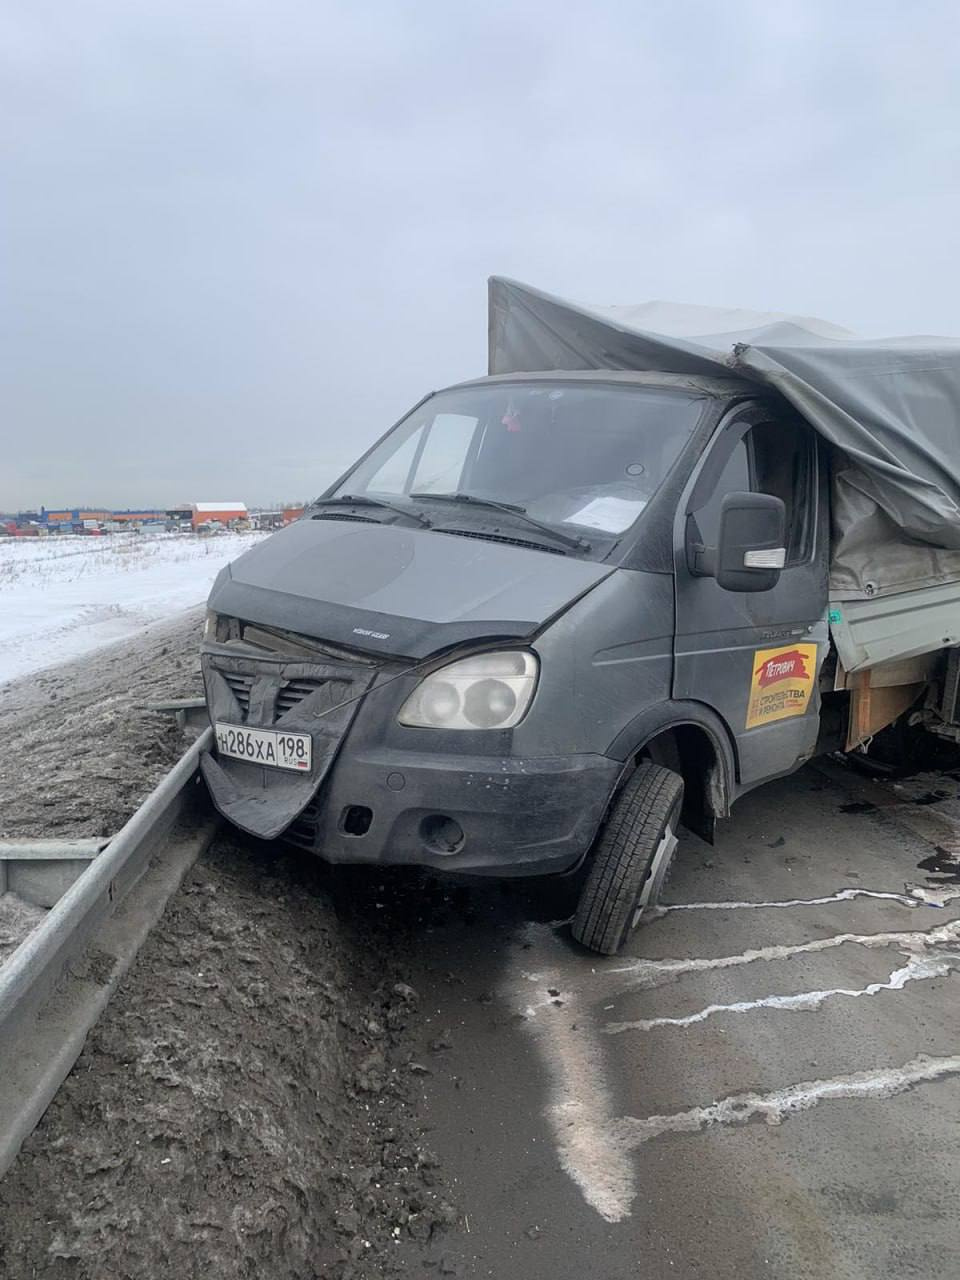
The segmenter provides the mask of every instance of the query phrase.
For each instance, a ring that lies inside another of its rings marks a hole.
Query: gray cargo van
[[[836,475],[850,460],[780,389],[722,367],[690,372],[659,347],[660,370],[591,367],[495,373],[427,396],[295,522],[223,569],[211,594],[201,660],[217,748],[202,761],[205,778],[219,811],[248,833],[293,842],[335,863],[412,864],[467,875],[530,876],[586,870],[572,932],[590,949],[614,954],[660,895],[683,824],[707,840],[739,796],[831,749],[861,749],[898,716],[957,739],[960,590],[948,573],[912,589],[906,640],[902,591],[832,597]]]

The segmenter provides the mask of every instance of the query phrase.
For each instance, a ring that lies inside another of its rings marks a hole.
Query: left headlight
[[[398,715],[399,722],[407,726],[465,730],[510,728],[518,724],[526,712],[535,691],[539,666],[537,657],[528,651],[504,651],[480,654],[453,662],[427,676],[405,702]]]

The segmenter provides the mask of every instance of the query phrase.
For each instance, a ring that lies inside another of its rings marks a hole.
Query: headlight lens
[[[525,651],[505,651],[477,655],[454,662],[426,677],[405,702],[398,717],[400,723],[408,726],[466,730],[477,729],[503,729],[515,726],[527,711],[535,690],[539,666],[536,655]]]

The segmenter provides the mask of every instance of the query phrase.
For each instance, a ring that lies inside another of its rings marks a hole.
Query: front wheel
[[[641,763],[619,794],[599,838],[572,925],[573,937],[591,950],[607,955],[617,954],[639,922],[644,910],[657,903],[678,843],[677,830],[683,795],[683,779],[675,772],[650,762]]]

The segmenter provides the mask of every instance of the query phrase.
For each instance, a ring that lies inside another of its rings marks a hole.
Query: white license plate
[[[312,763],[312,740],[310,734],[292,733],[227,724],[218,722],[215,727],[218,752],[223,755],[265,766],[296,771],[309,771]]]

